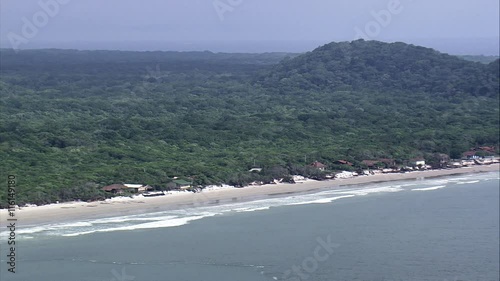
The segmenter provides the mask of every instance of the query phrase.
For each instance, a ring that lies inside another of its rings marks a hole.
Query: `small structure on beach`
[[[316,168],[321,171],[324,171],[326,169],[326,165],[323,164],[323,163],[316,161],[315,161],[309,166]]]
[[[353,163],[350,162],[345,160],[338,160],[336,161],[332,164],[338,165],[342,165],[353,166]]]
[[[141,184],[124,184],[124,186],[128,189],[132,190],[137,193],[140,193],[153,190],[155,189],[151,187],[152,186]]]
[[[175,179],[168,185],[171,185],[171,189],[180,190],[186,190],[190,188],[191,187],[191,183],[192,182],[181,179]]]
[[[415,158],[410,160],[410,165],[417,167],[422,167],[426,166],[426,163],[424,158]]]
[[[113,193],[118,194],[123,193],[123,191],[127,189],[123,184],[111,184],[113,185],[109,185],[102,188],[104,191]]]
[[[102,190],[108,192],[114,193],[116,194],[120,194],[126,191],[133,193],[141,193],[155,189],[151,187],[152,186],[141,184],[114,184],[103,187]]]

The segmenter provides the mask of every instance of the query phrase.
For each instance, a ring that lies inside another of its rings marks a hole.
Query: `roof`
[[[352,163],[345,160],[337,160],[336,163],[340,163],[340,164],[352,166],[353,165]]]
[[[179,179],[178,180],[174,180],[173,182],[178,185],[191,185],[191,182],[185,180]]]
[[[142,184],[123,184],[125,187],[130,188],[139,188],[145,186]]]
[[[327,166],[322,163],[317,161],[314,162],[310,165],[316,168],[324,168]]]
[[[478,148],[481,150],[491,152],[495,152],[495,147],[491,146],[492,147],[488,146],[483,146]]]
[[[118,190],[122,189],[126,189],[127,187],[125,185],[121,184],[111,184],[113,185],[106,186],[102,188],[102,190],[107,191]]]

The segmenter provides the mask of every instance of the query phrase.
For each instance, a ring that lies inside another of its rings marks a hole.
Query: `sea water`
[[[339,280],[427,280],[431,281],[486,280],[499,280],[499,173],[484,173],[437,178],[383,183],[327,189],[313,193],[272,196],[249,202],[236,202],[220,205],[216,204],[138,215],[107,218],[30,227],[17,230],[16,258],[16,273],[8,272],[6,232],[1,233],[0,280],[80,281],[175,280],[197,281],[296,280],[334,281]]]

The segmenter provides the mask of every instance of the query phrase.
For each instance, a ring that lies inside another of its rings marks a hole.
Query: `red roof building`
[[[128,189],[127,188],[125,185],[121,184],[111,184],[113,185],[106,186],[101,189],[108,192],[116,193],[120,193],[123,192],[124,189]]]
[[[333,163],[339,165],[344,165],[353,166],[353,163],[349,162],[345,160],[338,160]]]
[[[324,169],[325,171],[326,165],[323,164],[323,163],[316,161],[312,163],[311,163],[310,167],[311,166],[318,169],[323,171]]]

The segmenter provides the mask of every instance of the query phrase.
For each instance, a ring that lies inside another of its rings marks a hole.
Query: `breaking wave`
[[[224,204],[216,204],[208,206],[202,206],[137,215],[130,215],[88,220],[77,222],[70,222],[16,229],[16,233],[20,239],[31,239],[43,236],[58,236],[71,237],[89,234],[146,229],[177,227],[205,218],[220,215],[246,212],[267,211],[272,208],[287,206],[292,206],[316,204],[334,204],[338,200],[346,200],[360,196],[407,191],[429,191],[466,184],[475,184],[480,182],[498,178],[497,174],[478,175],[432,179],[428,179],[413,181],[400,181],[372,184],[361,186],[344,187],[307,194],[288,194],[282,197],[275,197],[253,201]],[[0,238],[8,237],[8,231],[0,232]]]

